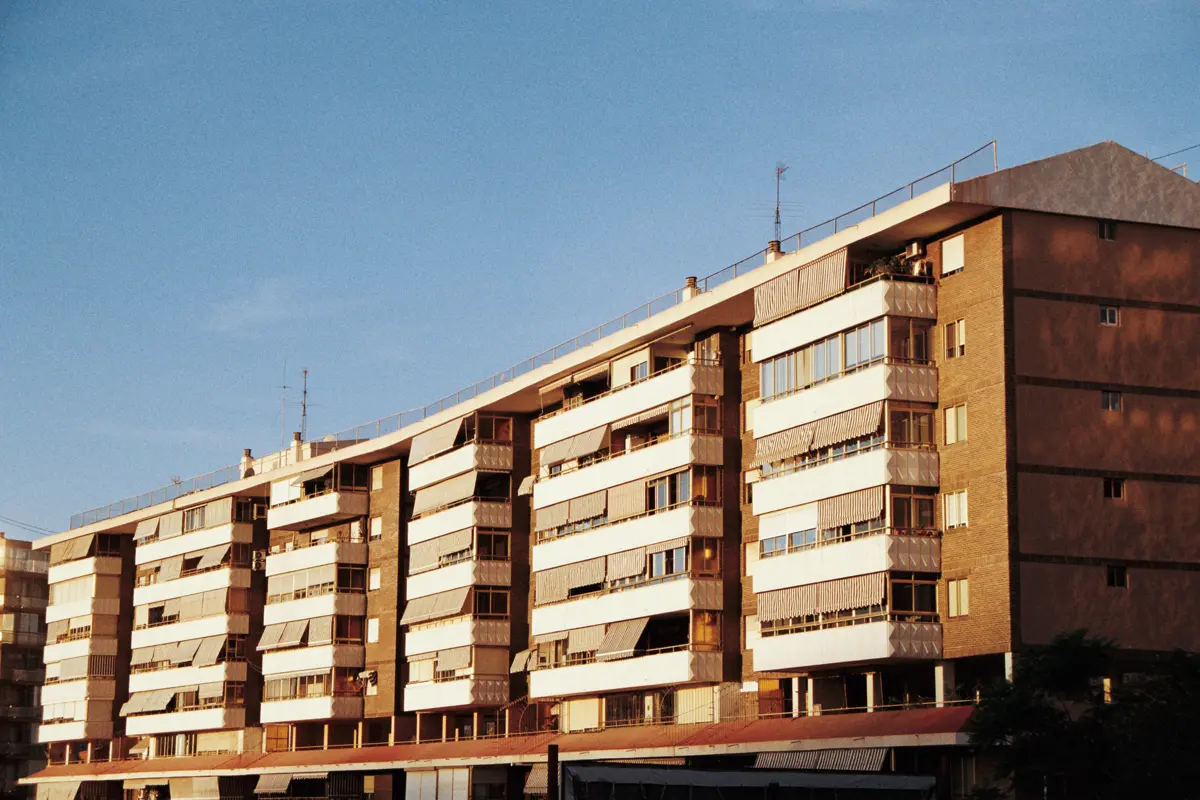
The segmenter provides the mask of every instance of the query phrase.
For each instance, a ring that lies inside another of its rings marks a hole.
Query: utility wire
[[[1151,160],[1156,161],[1186,152],[1193,149],[1200,148],[1200,142],[1191,146],[1151,159]]]
[[[0,522],[26,530],[28,532],[43,535],[49,535],[57,532],[4,516],[0,516]]]

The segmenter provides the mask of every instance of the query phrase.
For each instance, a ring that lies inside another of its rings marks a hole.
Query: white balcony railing
[[[942,653],[942,630],[939,622],[908,622],[880,619],[858,624],[763,637],[752,642],[755,671],[780,671],[828,667],[895,660],[931,660],[940,658]]]

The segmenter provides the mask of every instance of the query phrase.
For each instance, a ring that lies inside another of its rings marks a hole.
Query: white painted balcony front
[[[826,544],[768,558],[761,558],[746,567],[753,577],[753,586],[756,593],[891,570],[914,572],[941,572],[941,540],[935,536],[913,535],[892,535],[885,531],[876,534],[833,544]]]
[[[876,662],[891,660],[930,660],[942,658],[942,629],[939,623],[880,620],[872,622],[758,638],[753,644],[753,658],[755,671],[783,671]]]
[[[723,439],[718,435],[694,434],[688,433],[633,450],[582,468],[564,472],[556,476],[539,479],[533,488],[533,508],[541,508],[622,484],[693,465],[721,465],[723,458]]]
[[[112,739],[114,727],[112,720],[102,720],[93,719],[44,724],[37,725],[37,742],[41,744],[65,741],[96,740],[103,740]]]
[[[598,662],[532,671],[529,676],[529,695],[531,699],[551,698],[695,683],[718,683],[721,679],[721,653],[679,650],[605,662]]]
[[[264,625],[269,625],[319,617],[338,615],[363,616],[366,612],[366,595],[362,593],[332,593],[313,597],[268,604],[263,608],[263,617]]]
[[[365,662],[365,649],[364,645],[346,644],[333,644],[278,651],[270,651],[262,654],[262,674],[267,675],[276,675],[294,673],[299,668],[297,663],[302,663],[303,669],[316,672],[329,670],[339,667],[362,667]]]
[[[49,683],[43,686],[41,698],[41,704],[48,705],[85,700],[112,700],[115,696],[115,678],[88,677],[80,679]]]
[[[884,484],[898,484],[936,487],[939,482],[938,453],[931,450],[885,447],[760,481],[754,485],[753,510],[757,516]]]
[[[80,600],[66,603],[54,603],[49,605],[46,610],[46,623],[93,615],[118,615],[121,611],[119,598],[112,598],[96,598]]]
[[[224,729],[240,729],[245,727],[245,709],[241,707],[224,708],[218,707],[183,711],[129,716],[124,718],[126,734],[132,736],[150,735],[164,733]]]
[[[212,683],[235,682],[246,682],[248,674],[248,664],[244,662],[233,662],[201,667],[182,667],[135,673],[129,675],[129,693],[192,686]]]
[[[340,490],[291,501],[269,508],[267,524],[269,529],[305,529],[334,524],[366,515],[369,507],[369,493],[362,491]]]
[[[928,365],[897,363],[886,360],[867,368],[759,405],[752,415],[753,431],[756,439],[875,402],[888,399],[909,402],[937,403],[937,368]]]
[[[875,280],[822,303],[754,330],[752,334],[752,357],[756,363],[807,345],[837,333],[885,316],[898,316],[935,319],[937,312],[935,287],[929,283],[898,280]]]
[[[507,561],[470,559],[428,571],[407,577],[407,598],[411,600],[449,590],[474,585],[507,586],[511,584],[511,563]]]
[[[539,571],[688,536],[722,537],[722,508],[715,506],[681,505],[660,513],[640,516],[630,520],[607,525],[544,542],[533,547],[532,559],[533,571]]]
[[[476,470],[503,471],[511,471],[513,467],[513,451],[511,445],[472,442],[411,467],[409,471],[409,491],[415,491],[457,475]]]
[[[595,594],[553,604],[535,607],[532,612],[531,634],[537,635],[692,609],[703,610],[721,610],[723,606],[722,582],[718,579],[684,577],[603,594]]]
[[[53,663],[77,657],[96,655],[101,656],[116,656],[118,649],[118,641],[115,637],[107,636],[94,636],[90,638],[69,640],[53,644],[47,644],[44,650],[44,663]]]
[[[720,394],[722,390],[722,369],[719,365],[705,364],[684,364],[591,400],[578,407],[563,411],[534,423],[534,447],[539,449],[556,442],[660,405],[693,394]]]
[[[134,630],[131,635],[131,647],[135,649],[202,638],[224,634],[247,634],[249,630],[249,615],[245,613],[230,613]]]
[[[298,722],[320,720],[357,720],[363,717],[363,698],[359,696],[325,696],[266,701],[261,703],[260,719],[262,723]]]
[[[98,556],[67,562],[49,567],[47,577],[48,584],[53,584],[88,575],[121,575],[122,570],[120,556]]]
[[[410,656],[471,645],[508,647],[510,643],[510,621],[506,619],[478,619],[471,616],[462,616],[407,629],[404,635],[404,653]]]
[[[237,543],[250,544],[253,539],[253,524],[248,522],[228,523],[145,544],[139,544],[135,551],[135,563],[139,565],[221,545]]]
[[[248,567],[231,567],[227,566],[167,581],[134,588],[133,602],[135,606],[161,602],[165,600],[184,597],[212,590],[230,588],[250,588],[251,572]]]
[[[437,710],[464,707],[503,705],[508,702],[508,679],[496,677],[467,677],[449,681],[433,681],[405,684],[403,692],[403,709],[408,712]]]
[[[266,561],[266,576],[271,576],[331,564],[365,565],[368,557],[368,545],[364,542],[327,542],[322,544],[268,554]]]
[[[446,508],[408,523],[407,530],[408,541],[410,545],[429,540],[445,534],[471,527],[492,528],[512,528],[512,511],[510,503],[495,501],[474,499],[467,502]]]

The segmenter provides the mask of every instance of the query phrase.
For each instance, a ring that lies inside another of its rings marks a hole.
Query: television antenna
[[[307,441],[307,384],[308,368],[303,368],[303,381],[302,400],[301,407],[302,411],[301,428],[301,441]]]
[[[782,162],[778,162],[775,169],[776,195],[776,200],[774,214],[774,241],[781,241],[780,195],[780,185],[788,166]]]

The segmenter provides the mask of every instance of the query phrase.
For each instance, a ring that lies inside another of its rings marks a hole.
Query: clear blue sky
[[[236,462],[244,446],[264,454],[280,442],[280,378],[287,358],[289,384],[310,368],[310,433],[327,433],[436,399],[677,286],[690,274],[706,274],[763,247],[769,237],[774,163],[786,160],[785,234],[840,212],[998,138],[1002,167],[1110,138],[1153,157],[1200,141],[1200,18],[1194,1],[1066,3],[694,0],[690,2],[520,3],[5,3],[0,20],[0,515],[60,531],[76,512]]]

